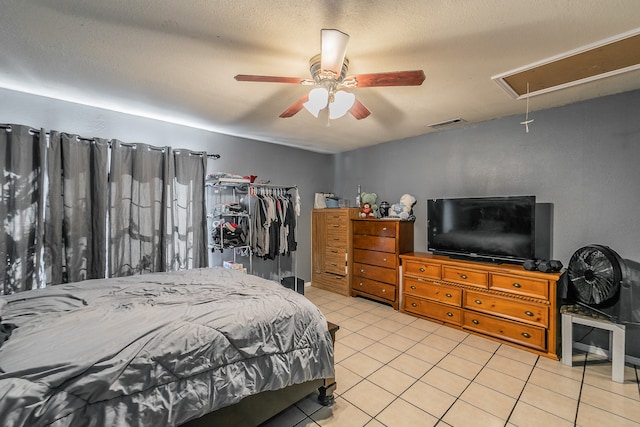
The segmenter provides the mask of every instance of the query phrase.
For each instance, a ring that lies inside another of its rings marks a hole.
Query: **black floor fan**
[[[567,277],[569,288],[569,299],[586,308],[602,315],[615,322],[630,323],[640,323],[640,283],[631,279],[634,274],[625,261],[613,250],[606,246],[593,244],[578,249],[572,256],[567,268]]]

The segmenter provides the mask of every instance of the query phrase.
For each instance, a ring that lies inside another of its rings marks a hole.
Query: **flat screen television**
[[[504,197],[446,198],[431,199],[427,201],[427,218],[428,250],[436,254],[465,258],[474,258],[480,261],[522,263],[526,260],[535,258],[535,214],[536,200],[535,196],[508,196]]]

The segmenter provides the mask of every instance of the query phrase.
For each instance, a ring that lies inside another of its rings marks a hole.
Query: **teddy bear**
[[[378,207],[376,203],[377,199],[377,193],[367,193],[363,192],[361,195],[361,205],[360,214],[359,214],[361,218],[378,218]]]
[[[403,194],[400,199],[399,203],[396,203],[391,206],[389,213],[389,217],[398,217],[403,220],[409,219],[413,217],[413,213],[412,208],[416,202],[416,198],[409,194]]]

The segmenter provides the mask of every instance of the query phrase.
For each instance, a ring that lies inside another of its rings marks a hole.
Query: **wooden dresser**
[[[350,295],[350,258],[351,248],[351,218],[356,218],[358,214],[358,208],[330,208],[328,209],[313,209],[312,214],[312,271],[311,284],[316,287],[335,292],[346,296]]]
[[[399,295],[398,285],[400,281],[399,272],[400,261],[399,254],[414,251],[414,238],[413,221],[406,221],[382,219],[354,219],[352,227],[353,265],[351,284],[351,296],[362,296],[392,305],[397,310],[399,306]]]
[[[434,320],[480,335],[492,338],[547,357],[558,360],[558,326],[557,283],[562,273],[545,273],[525,270],[520,265],[494,264],[457,260],[425,253],[412,253],[401,256],[403,265],[402,300],[401,310],[409,314]]]

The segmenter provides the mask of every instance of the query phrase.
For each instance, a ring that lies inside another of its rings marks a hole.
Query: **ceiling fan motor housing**
[[[590,307],[609,316],[614,322],[640,324],[640,264],[632,261],[625,261],[613,250],[607,246],[592,244],[579,249],[572,256],[566,272],[569,289],[569,301]]]

